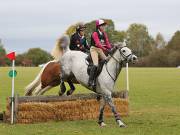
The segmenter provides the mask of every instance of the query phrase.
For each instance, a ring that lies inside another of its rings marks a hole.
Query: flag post
[[[14,122],[14,84],[15,70],[15,60],[13,60],[12,63],[12,74],[13,72],[12,79],[12,89],[11,102],[11,124],[15,123]]]
[[[126,88],[129,93],[129,76],[128,67],[128,63],[126,63]]]
[[[15,70],[15,52],[12,52],[6,55],[6,57],[12,61],[12,69],[9,73],[9,76],[12,77],[12,86],[11,101],[11,124],[15,123],[14,122],[14,85],[15,87],[14,83],[15,77],[17,74],[17,72]]]

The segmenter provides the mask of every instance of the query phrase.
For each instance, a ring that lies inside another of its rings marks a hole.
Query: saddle
[[[93,65],[93,63],[90,53],[86,58],[86,62],[88,66],[87,71],[88,75],[90,75],[90,72]],[[100,74],[104,65],[106,62],[106,60],[103,60],[99,59],[99,60],[98,64],[99,62],[96,74],[95,78],[96,76],[97,78]]]
[[[87,72],[89,76],[90,74],[90,72],[93,65],[93,63],[92,58],[90,53],[86,58],[86,64],[88,65]],[[107,61],[105,60],[99,59],[99,60],[98,64],[99,62],[98,68],[96,74],[95,78],[96,76],[97,78],[100,74],[105,63],[107,63]],[[118,48],[115,46],[110,50],[109,51],[106,55],[106,57],[109,53],[109,55],[113,55],[113,54]]]

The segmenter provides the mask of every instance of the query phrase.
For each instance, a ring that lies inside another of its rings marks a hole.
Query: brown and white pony
[[[68,36],[64,34],[57,40],[56,44],[51,53],[54,58],[54,60],[47,62],[43,67],[39,73],[36,77],[30,84],[26,86],[25,91],[25,96],[40,95],[44,94],[45,92],[54,87],[59,85],[61,81],[60,77],[61,73],[61,68],[59,60],[65,52],[69,50],[69,45],[70,41],[69,40],[69,36]],[[73,83],[78,83],[74,77],[64,80],[67,81],[70,87],[70,90],[67,91],[67,95],[68,95],[72,94],[75,89]],[[62,83],[61,84],[61,90],[59,93],[59,95],[61,95],[65,93],[66,89],[64,82]]]

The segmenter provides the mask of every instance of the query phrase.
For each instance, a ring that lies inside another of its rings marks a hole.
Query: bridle
[[[126,61],[127,62],[129,57],[132,57],[132,53],[131,53],[128,55],[126,56],[121,50],[126,46],[119,48],[115,49],[117,50],[118,49],[120,54],[123,58],[125,60],[120,61],[114,57],[114,56],[109,53],[110,57],[114,59],[116,62],[116,71],[115,78],[113,78],[113,76],[109,73],[107,65],[107,61],[106,63],[105,67],[106,65],[106,70],[109,75],[114,82],[116,81],[118,74],[118,68],[117,70],[118,66],[120,67],[121,66],[122,67],[124,62]],[[113,53],[114,54],[116,51]]]

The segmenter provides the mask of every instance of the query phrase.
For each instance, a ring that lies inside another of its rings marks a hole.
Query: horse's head
[[[127,47],[125,43],[117,43],[119,44],[115,44],[116,51],[117,50],[118,50],[120,54],[121,59],[122,61],[135,63],[137,60],[137,56],[133,54],[131,50]]]

